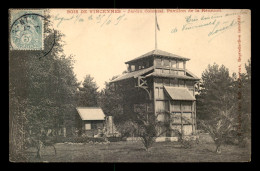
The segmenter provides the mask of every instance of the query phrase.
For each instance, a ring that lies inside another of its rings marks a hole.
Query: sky
[[[100,90],[105,87],[105,82],[107,82],[114,76],[119,75],[126,70],[125,62],[155,49],[155,14],[153,10],[141,9],[136,10],[120,9],[112,9],[114,13],[108,9],[103,10],[87,9],[51,9],[50,11],[53,27],[61,32],[66,36],[63,39],[65,43],[64,48],[64,52],[67,56],[74,55],[75,64],[74,69],[78,81],[83,81],[85,76],[89,74],[93,77]],[[245,72],[244,64],[251,58],[251,14],[250,10],[217,10],[209,11],[200,9],[194,10],[185,9],[179,10],[162,9],[157,11],[157,19],[160,30],[157,30],[157,48],[180,56],[190,58],[185,67],[199,77],[209,64],[217,63],[228,68],[231,74],[234,72],[239,73],[239,65],[241,65],[241,72]]]

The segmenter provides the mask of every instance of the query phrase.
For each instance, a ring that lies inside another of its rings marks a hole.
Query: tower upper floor
[[[132,60],[125,62],[126,65],[127,63],[127,68],[128,72],[132,72],[148,68],[154,66],[154,69],[160,73],[176,74],[178,71],[178,75],[185,75],[186,65],[186,61],[190,60],[190,59],[176,55],[171,53],[156,49],[145,54]]]

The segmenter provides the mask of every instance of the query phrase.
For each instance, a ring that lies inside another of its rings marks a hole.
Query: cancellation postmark
[[[13,9],[15,10],[10,10],[10,49],[13,50],[43,50],[44,48],[44,40],[43,36],[44,24],[43,19],[44,11],[42,10],[33,10],[17,9]]]

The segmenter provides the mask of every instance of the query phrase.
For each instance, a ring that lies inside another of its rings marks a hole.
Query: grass
[[[125,142],[112,142],[109,144],[63,144],[65,143],[56,144],[55,146],[57,150],[57,156],[54,155],[54,151],[52,147],[46,147],[42,152],[42,159],[36,159],[36,149],[32,148],[28,149],[26,153],[29,162],[245,162],[250,161],[250,149],[244,148],[240,148],[237,146],[232,145],[228,145],[222,146],[222,154],[216,154],[214,144],[209,142],[205,143],[201,143],[192,148],[188,149],[181,148],[176,142],[158,142],[154,144],[152,148],[147,152],[144,148],[141,142],[123,141]]]

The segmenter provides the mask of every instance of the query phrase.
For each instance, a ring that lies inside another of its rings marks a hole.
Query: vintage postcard
[[[9,161],[14,162],[176,162],[251,162],[251,11],[246,9],[88,9],[84,9],[9,9],[9,136]]]

